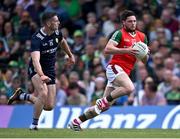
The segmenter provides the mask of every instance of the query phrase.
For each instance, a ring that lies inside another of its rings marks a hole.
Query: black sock
[[[33,118],[33,120],[32,124],[34,125],[38,125],[38,120],[40,119]]]
[[[108,102],[112,102],[113,100],[112,96],[111,95],[110,93],[106,98]]]
[[[81,114],[83,115],[79,116],[79,119],[83,122],[87,120],[88,120],[85,114]]]

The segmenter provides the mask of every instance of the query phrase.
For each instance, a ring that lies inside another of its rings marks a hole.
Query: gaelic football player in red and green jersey
[[[124,95],[129,95],[133,92],[134,88],[134,86],[132,82],[129,77],[129,75],[133,68],[136,61],[137,60],[135,56],[138,52],[132,48],[132,45],[137,42],[141,41],[142,42],[147,43],[147,40],[145,34],[137,30],[136,29],[136,17],[134,13],[134,12],[127,10],[123,12],[122,17],[123,28],[119,30],[116,31],[112,36],[106,46],[104,52],[107,54],[112,54],[113,56],[108,65],[106,69],[106,73],[108,81],[106,88],[104,92],[104,97],[96,101],[96,105],[93,106],[88,109],[85,113],[81,115],[77,118],[73,119],[69,125],[69,126],[72,130],[79,131],[81,130],[80,124],[85,121],[89,119],[93,118],[98,115],[102,112],[108,110],[110,106],[114,103],[116,99]],[[148,56],[142,59],[143,64],[147,62]]]

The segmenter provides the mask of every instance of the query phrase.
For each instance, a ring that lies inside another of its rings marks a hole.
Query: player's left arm
[[[149,50],[148,54],[141,60],[144,64],[146,64],[149,58],[150,50]],[[148,44],[147,37],[145,35],[144,43],[147,44]],[[148,47],[149,49],[149,46]]]
[[[75,59],[74,56],[71,51],[69,45],[68,45],[66,40],[63,38],[62,37],[61,43],[61,47],[69,57],[69,62],[73,64],[75,63]]]

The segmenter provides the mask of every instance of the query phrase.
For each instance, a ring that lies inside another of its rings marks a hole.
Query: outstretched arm
[[[107,54],[126,54],[124,53],[135,55],[137,52],[138,51],[132,48],[133,47],[125,48],[121,48],[115,47],[119,44],[113,40],[110,39],[107,44],[104,51],[106,55]]]

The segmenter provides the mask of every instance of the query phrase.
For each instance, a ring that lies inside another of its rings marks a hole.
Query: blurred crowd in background
[[[89,106],[94,104],[95,100],[103,96],[103,92],[107,81],[105,73],[105,68],[111,56],[103,53],[104,47],[114,31],[122,27],[120,16],[125,9],[133,10],[137,16],[137,28],[148,36],[148,43],[151,53],[148,63],[145,65],[138,61],[130,77],[134,83],[136,90],[129,96],[125,96],[118,99],[114,105],[122,106],[129,105],[137,106],[138,105],[180,105],[180,0],[1,0],[0,3],[0,105],[6,105],[8,99],[16,88],[21,87],[26,91],[36,96],[37,94],[27,76],[27,69],[30,56],[29,50],[31,45],[31,36],[41,25],[40,18],[44,11],[54,11],[58,14],[61,24],[61,30],[70,47],[76,58],[76,64],[69,68],[66,64],[66,56],[60,47],[57,54],[56,71],[57,97],[56,106],[72,105]],[[28,102],[17,102],[17,104],[31,104]]]

